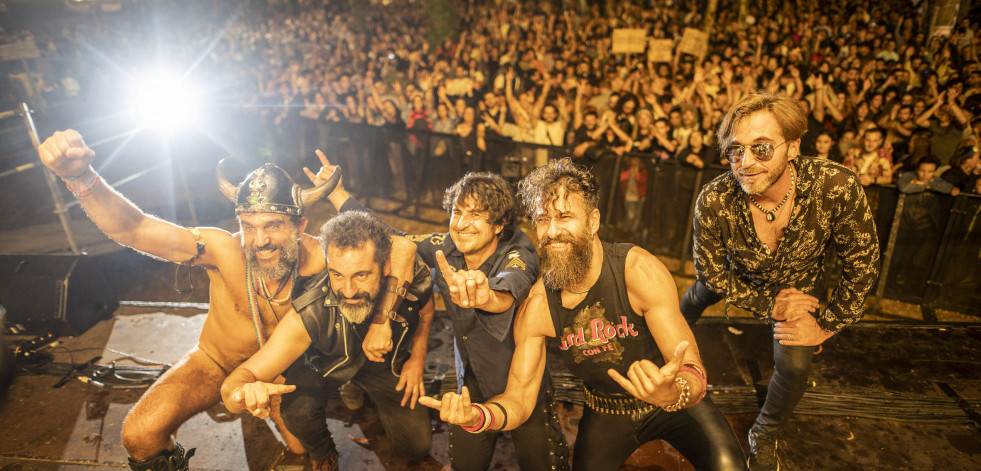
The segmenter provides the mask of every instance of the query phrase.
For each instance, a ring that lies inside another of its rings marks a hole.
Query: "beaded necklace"
[[[259,347],[262,348],[265,342],[265,338],[262,332],[262,322],[258,307],[258,302],[256,298],[256,287],[257,278],[252,269],[251,265],[247,264],[247,289],[248,297],[252,319]],[[262,295],[266,300],[272,303],[274,297],[280,293],[285,287],[287,283],[292,284],[296,281],[298,264],[296,261],[291,269],[290,274],[282,279],[276,293],[267,297],[268,291]],[[264,292],[266,291],[264,283],[260,283]]]

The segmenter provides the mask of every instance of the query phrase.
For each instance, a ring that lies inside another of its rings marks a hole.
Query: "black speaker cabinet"
[[[61,335],[80,335],[101,320],[109,318],[118,306],[117,294],[109,287],[100,268],[98,260],[87,255],[61,254],[19,255],[0,255],[0,302],[7,310],[6,325],[21,324],[31,333],[53,333]]]

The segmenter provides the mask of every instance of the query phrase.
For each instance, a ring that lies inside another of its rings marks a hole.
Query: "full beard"
[[[342,302],[337,306],[341,314],[346,320],[353,324],[359,324],[365,320],[370,315],[374,304],[366,293],[360,293],[351,298],[342,298]],[[343,299],[361,299],[361,302],[354,304],[348,304]]]
[[[339,292],[334,293],[339,299],[338,309],[342,316],[349,322],[353,324],[360,324],[371,314],[376,303],[378,295],[372,296],[369,292],[362,291],[351,297],[347,297]],[[360,302],[353,304],[347,303],[348,300],[356,300],[360,300]],[[380,284],[377,293],[382,293]]]
[[[554,238],[545,237],[539,245],[542,279],[545,286],[553,290],[561,290],[575,286],[583,282],[587,274],[592,255],[592,246],[590,237],[586,233],[578,236],[566,235]],[[570,251],[563,253],[554,253],[547,247],[550,242],[570,243]]]
[[[753,181],[748,182],[738,176],[741,174],[751,174],[755,173],[760,169],[766,170],[765,167],[760,166],[756,168],[752,168],[747,171],[741,168],[738,172],[734,171],[737,175],[737,181],[745,193],[755,195],[760,194],[772,186],[787,170],[788,162],[784,162],[781,166],[770,171],[754,176]]]
[[[254,273],[266,280],[279,280],[289,275],[298,259],[299,253],[299,242],[297,237],[292,237],[290,241],[283,245],[278,246],[270,243],[265,246],[256,248],[251,248],[246,250],[247,263]],[[259,264],[255,254],[259,251],[269,249],[279,249],[279,259],[276,265],[269,267],[264,267]]]

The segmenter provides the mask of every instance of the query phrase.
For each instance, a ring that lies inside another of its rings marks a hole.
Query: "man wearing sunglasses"
[[[705,308],[721,300],[751,312],[759,319],[773,324],[774,371],[769,384],[767,398],[749,434],[751,470],[779,470],[776,451],[778,431],[786,424],[805,390],[814,348],[863,316],[865,299],[879,276],[879,251],[873,218],[862,188],[853,172],[827,159],[800,156],[800,143],[808,125],[804,109],[794,98],[763,93],[747,96],[731,108],[718,129],[719,144],[732,169],[705,186],[698,199],[694,221],[694,260],[698,279],[682,298],[681,309],[689,323],[696,321]],[[843,262],[843,273],[823,311],[818,300],[827,250],[833,247]]]

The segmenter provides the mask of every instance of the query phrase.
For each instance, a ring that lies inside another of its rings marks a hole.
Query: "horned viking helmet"
[[[285,170],[269,162],[252,172],[236,187],[225,178],[223,167],[227,159],[222,159],[216,169],[217,178],[221,192],[236,205],[235,214],[259,212],[284,214],[291,216],[302,216],[304,208],[318,201],[335,189],[342,175],[340,168],[336,168],[326,180],[313,188],[301,189]]]

